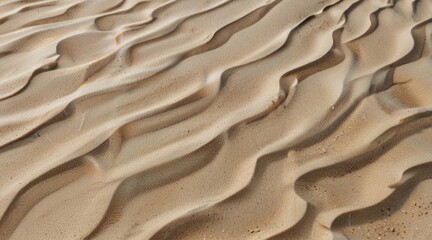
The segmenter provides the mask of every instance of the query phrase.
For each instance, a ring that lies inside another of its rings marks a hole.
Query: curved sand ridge
[[[0,239],[376,239],[430,239],[432,230],[432,55],[432,0],[206,0],[2,0],[0,7]]]

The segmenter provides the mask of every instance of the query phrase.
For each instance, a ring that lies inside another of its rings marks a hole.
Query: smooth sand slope
[[[296,240],[365,239],[432,239],[432,0],[82,0],[0,0],[0,240],[15,239],[286,239]]]

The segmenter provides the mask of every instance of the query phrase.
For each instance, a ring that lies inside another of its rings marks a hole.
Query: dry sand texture
[[[429,240],[432,236],[432,0],[100,0],[0,0],[0,239],[286,239],[301,240],[354,239]]]

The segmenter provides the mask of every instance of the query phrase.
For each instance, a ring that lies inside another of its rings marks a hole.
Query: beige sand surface
[[[430,240],[432,234],[432,0],[0,0],[0,240],[69,239],[272,239],[312,240],[349,239]]]

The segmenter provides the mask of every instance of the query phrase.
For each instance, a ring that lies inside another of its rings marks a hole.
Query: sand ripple
[[[432,0],[202,0],[2,0],[0,6],[0,239],[356,239],[430,239],[432,230],[432,55]]]

